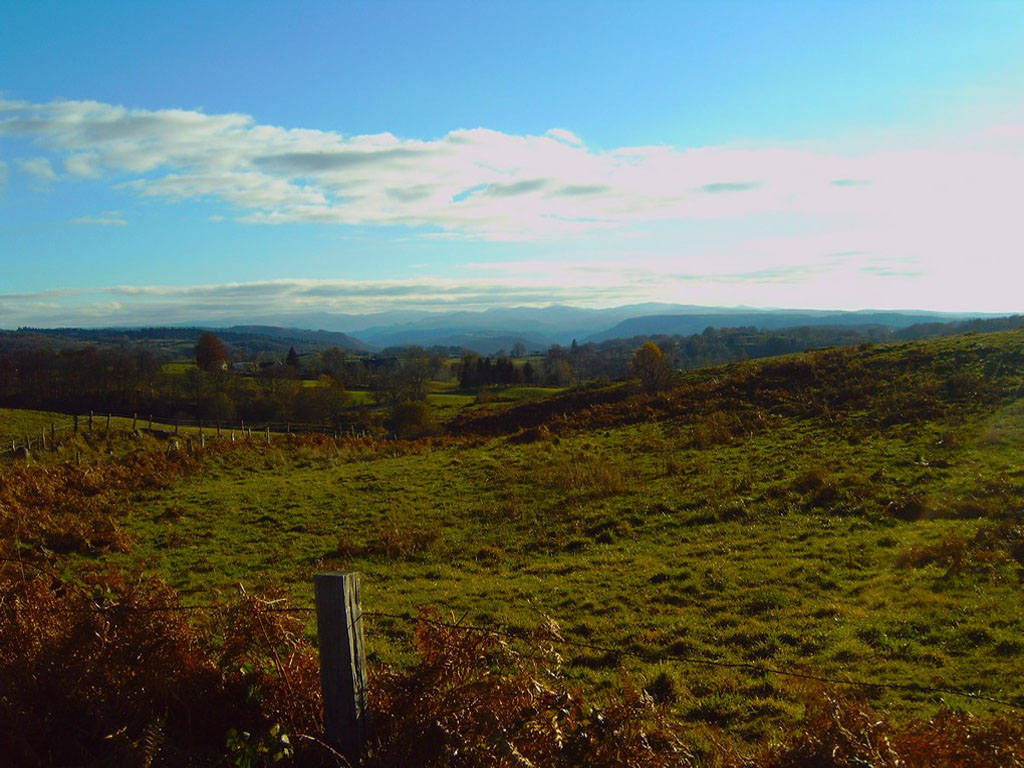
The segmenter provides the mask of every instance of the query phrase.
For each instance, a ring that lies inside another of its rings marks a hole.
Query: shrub
[[[590,705],[565,685],[555,647],[559,629],[551,622],[528,637],[529,654],[518,653],[510,643],[493,634],[440,625],[438,613],[425,610],[415,633],[420,662],[408,674],[384,670],[373,677],[370,692],[371,716],[375,726],[368,752],[369,764],[378,768],[453,766],[545,766],[550,768],[631,766],[655,768],[696,764],[686,747],[647,694],[629,686],[601,708]]]
[[[244,594],[209,619],[209,634],[190,625],[174,591],[159,579],[106,569],[83,579],[81,585],[46,576],[20,581],[9,571],[4,573],[7,598],[0,609],[0,748],[10,765],[210,765],[223,763],[226,733],[233,727],[251,734],[267,734],[275,727],[290,734],[318,732],[320,702],[316,658],[302,639],[302,622],[270,608],[271,602]]]
[[[644,391],[651,394],[667,389],[672,385],[672,368],[666,360],[661,349],[651,341],[647,341],[634,352],[631,364],[632,375],[639,380]]]
[[[439,433],[439,427],[434,416],[433,409],[426,401],[404,401],[392,407],[384,424],[399,437],[413,439],[428,436]]]
[[[602,497],[622,493],[627,489],[628,475],[613,462],[596,457],[583,455],[575,457],[560,455],[556,460],[538,471],[538,479],[544,485],[582,494],[588,494]]]

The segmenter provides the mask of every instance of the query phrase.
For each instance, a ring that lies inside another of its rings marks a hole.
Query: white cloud
[[[71,155],[65,158],[64,163],[65,170],[70,174],[77,177],[88,178],[92,178],[99,177],[102,172],[99,164],[100,158],[94,153],[86,152]]]
[[[587,147],[573,132],[557,127],[543,136],[519,136],[486,129],[456,130],[437,140],[401,139],[389,133],[347,137],[340,133],[259,125],[245,114],[209,115],[187,110],[131,110],[102,103],[64,101],[47,104],[0,102],[0,136],[26,136],[57,154],[71,176],[129,175],[128,187],[143,195],[172,199],[215,198],[237,206],[243,219],[257,224],[308,221],[353,224],[423,226],[498,239],[534,239],[638,222],[731,219],[767,212],[820,216],[829,214],[883,216],[896,212],[973,213],[1014,188],[1024,162],[1012,126],[1002,126],[974,136],[969,150],[950,151],[948,147],[855,154],[796,146],[624,147],[603,152]],[[23,169],[51,181],[57,178],[46,157],[22,161]]]
[[[558,128],[552,128],[546,132],[546,135],[556,139],[572,146],[583,146],[583,141],[574,133],[566,129]]]
[[[119,211],[105,211],[101,216],[83,216],[72,219],[68,222],[76,225],[97,226],[126,226],[128,222]]]
[[[593,235],[607,252],[611,241],[621,246],[607,283],[626,266],[661,276],[623,285],[621,300],[683,290],[690,282],[678,275],[704,275],[708,301],[719,301],[744,280],[753,287],[738,301],[759,302],[759,285],[782,282],[790,287],[765,303],[841,306],[848,291],[862,302],[893,306],[901,279],[936,293],[924,304],[949,307],[967,296],[973,301],[987,289],[1001,298],[1020,275],[1019,185],[1024,177],[1024,126],[1006,122],[951,136],[872,138],[872,142],[726,145],[694,148],[631,146],[602,150],[590,147],[569,130],[554,127],[544,135],[515,135],[482,128],[454,130],[435,140],[403,138],[387,133],[349,137],[336,132],[262,125],[247,115],[175,110],[135,110],[97,102],[61,101],[45,104],[0,100],[0,138],[20,138],[50,155],[17,161],[17,167],[43,181],[59,181],[51,160],[73,177],[108,178],[137,195],[168,200],[209,199],[233,206],[238,221],[256,224],[305,222],[429,228],[428,237],[521,241],[581,239]],[[686,226],[717,228],[719,244],[697,241]],[[79,218],[78,223],[121,224],[119,215]],[[605,289],[602,284],[577,300],[595,302]],[[567,300],[568,285],[554,288],[551,300]],[[828,254],[857,253],[839,263]],[[440,302],[426,285],[423,300]]]
[[[18,167],[20,171],[30,176],[38,183],[48,184],[54,182],[58,178],[51,165],[49,160],[44,157],[34,157],[32,158],[21,158],[16,161]]]

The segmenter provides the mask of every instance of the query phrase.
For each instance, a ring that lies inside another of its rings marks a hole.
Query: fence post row
[[[328,743],[340,753],[354,768],[358,768],[367,732],[366,693],[367,689],[359,582],[359,573],[316,573],[314,580],[324,717],[324,728]]]
[[[45,427],[40,426],[38,438],[33,438],[31,433],[25,436],[24,445],[29,450],[35,445],[45,449],[49,447],[56,449],[57,443],[55,422],[50,422],[48,441]],[[296,426],[298,430],[309,433],[333,434],[335,439],[340,439],[345,433],[342,428],[331,429],[324,425],[305,424]],[[71,429],[74,434],[80,434],[80,415],[71,413],[72,424]],[[197,423],[201,447],[205,442],[205,420],[199,419]],[[366,432],[356,429],[354,424],[349,424],[347,434],[362,438],[367,436]],[[113,414],[109,412],[99,417],[105,420],[105,433],[109,436]],[[241,420],[241,436],[252,439],[254,431]],[[173,423],[173,435],[180,435],[181,419],[168,419],[164,423]],[[93,432],[95,412],[90,410],[86,417],[87,421],[86,425],[89,432]],[[216,436],[220,439],[225,433],[225,426],[219,419],[215,424]],[[139,425],[139,414],[135,412],[130,415],[132,422],[132,431],[137,433]],[[267,424],[264,429],[266,443],[271,444],[272,425]],[[154,428],[154,414],[148,414],[148,428],[151,433]],[[293,423],[284,422],[285,434],[293,434]],[[229,428],[231,440],[235,441],[234,428]],[[17,441],[12,441],[12,452],[17,446]]]

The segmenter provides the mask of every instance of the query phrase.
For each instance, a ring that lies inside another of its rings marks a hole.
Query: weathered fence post
[[[55,440],[55,424],[51,420],[50,431],[50,435],[51,445],[55,446],[56,441]]]
[[[93,427],[93,416],[94,414],[92,410],[90,410],[89,415],[88,427],[90,432],[92,431]]]
[[[325,731],[328,743],[342,754],[354,768],[358,768],[367,730],[366,695],[367,688],[358,572],[316,574],[314,580]]]
[[[78,415],[74,413],[73,418],[73,431],[76,436],[79,430]]]
[[[40,444],[41,450],[46,450],[47,445],[46,444],[46,439],[44,427],[40,427]]]
[[[106,417],[106,421],[105,432],[109,434],[110,428],[111,413],[110,415],[109,411]]]
[[[270,428],[268,425],[266,428],[266,440],[267,444],[270,444],[271,440],[270,435]]]

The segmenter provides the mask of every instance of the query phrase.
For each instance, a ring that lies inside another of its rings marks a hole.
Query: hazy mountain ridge
[[[946,313],[915,310],[901,311],[856,311],[731,308],[649,303],[602,309],[592,309],[566,306],[494,308],[481,311],[428,312],[416,310],[359,315],[315,313],[277,318],[288,325],[274,324],[275,318],[259,318],[260,322],[238,322],[227,326],[213,322],[182,326],[150,328],[52,329],[21,328],[17,331],[0,331],[0,345],[9,347],[29,345],[56,348],[89,344],[140,344],[180,354],[204,330],[212,330],[241,354],[278,354],[293,345],[302,352],[312,352],[335,346],[354,352],[374,352],[386,348],[410,346],[465,348],[483,355],[493,355],[521,343],[531,352],[543,352],[555,344],[567,346],[575,339],[580,343],[659,336],[685,336],[703,332],[707,327],[724,328],[751,327],[767,330],[806,326],[877,326],[901,329],[916,325],[941,324],[976,318],[1002,317],[984,313]]]
[[[754,327],[760,330],[771,330],[794,327],[824,325],[843,326],[866,325],[902,328],[924,323],[953,321],[963,319],[964,315],[918,312],[827,312],[778,310],[774,311],[733,312],[656,315],[629,318],[603,331],[589,336],[584,340],[597,342],[620,338],[656,335],[689,335],[700,332],[709,327]]]
[[[481,311],[465,310],[446,312],[390,312],[365,315],[334,315],[327,313],[288,317],[288,324],[341,331],[356,336],[365,343],[380,348],[410,345],[455,347],[464,346],[481,354],[493,354],[520,342],[533,351],[542,351],[554,344],[569,345],[574,339],[580,342],[649,335],[688,335],[712,326],[717,328],[754,326],[767,329],[820,324],[853,325],[883,325],[900,328],[923,322],[945,322],[973,317],[992,317],[997,315],[981,313],[948,313],[917,310],[895,311],[868,310],[858,311],[771,309],[741,307],[720,307],[659,303],[646,303],[601,309],[566,306],[493,308]]]

